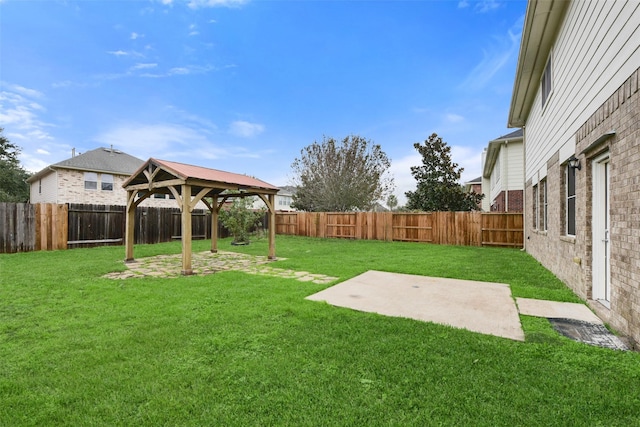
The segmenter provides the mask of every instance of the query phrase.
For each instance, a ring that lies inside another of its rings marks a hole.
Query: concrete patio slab
[[[602,320],[597,316],[584,304],[551,301],[523,298],[516,298],[516,303],[521,314],[537,317],[567,319],[571,319],[598,324],[603,324]]]
[[[508,285],[504,284],[421,276],[373,271],[369,271],[358,276],[310,296],[306,299],[326,302],[332,305],[391,316],[404,317],[443,324],[476,332],[517,340],[524,341],[524,335],[517,310]]]

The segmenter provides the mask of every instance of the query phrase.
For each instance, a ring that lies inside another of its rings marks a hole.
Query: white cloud
[[[69,80],[65,80],[65,81],[56,82],[52,83],[52,87],[55,88],[63,88],[72,86],[73,84],[74,83]]]
[[[405,194],[408,191],[414,191],[416,188],[416,182],[411,173],[410,167],[414,166],[418,166],[422,164],[421,156],[416,152],[405,156],[397,160],[392,160],[389,170],[393,177],[394,181],[396,187],[394,193],[398,199],[399,205],[405,205],[407,200]]]
[[[478,13],[484,13],[488,12],[492,10],[498,9],[502,5],[496,0],[484,0],[477,2],[474,7],[474,10]]]
[[[107,51],[107,53],[116,56],[128,56],[129,54],[130,53],[120,50],[116,50],[118,51]]]
[[[136,39],[144,37],[144,35],[134,32],[132,32],[130,36],[131,41],[132,40],[136,40]]]
[[[47,111],[44,104],[47,98],[43,92],[33,89],[0,81],[2,88],[0,92],[0,125],[4,128],[6,137],[22,148],[19,158],[22,165],[26,170],[33,172],[39,171],[50,163],[46,159],[51,151],[48,147],[57,147],[54,137],[49,133],[49,129],[55,127],[43,118]]]
[[[502,4],[497,0],[474,0],[473,11],[477,13],[484,13],[500,8]],[[470,5],[470,0],[459,0],[457,7],[460,9],[467,9]]]
[[[43,98],[44,96],[42,93],[36,90],[23,87],[24,86],[16,85],[8,85],[8,88],[13,91],[25,96],[33,98]]]
[[[154,63],[139,63],[130,68],[132,69],[130,70],[136,70],[147,69],[156,68],[158,64]]]
[[[125,123],[116,125],[93,138],[94,141],[106,146],[111,145],[142,159],[147,159],[151,157],[174,161],[179,161],[189,164],[202,164],[206,161],[224,159],[228,165],[231,159],[250,158],[259,158],[268,153],[264,150],[249,149],[238,145],[227,146],[215,141],[216,136],[215,125],[203,119],[185,113],[186,115],[177,114],[182,123]],[[170,111],[181,111],[168,107]]]
[[[248,2],[248,0],[188,0],[188,7],[194,9],[206,7],[235,7],[240,6]]]
[[[154,156],[156,152],[163,152],[171,147],[184,146],[206,142],[204,138],[191,128],[175,124],[123,124],[115,127],[97,136],[95,140],[103,144],[123,147],[127,147],[126,152],[130,151],[150,157]]]
[[[177,75],[175,74],[181,75],[190,74],[190,69],[187,67],[174,67],[169,70],[169,75]]]
[[[49,126],[40,120],[38,116],[38,112],[42,112],[46,109],[41,105],[21,94],[28,93],[38,97],[43,96],[40,92],[22,87],[13,85],[9,85],[8,90],[0,92],[0,122],[5,127],[11,127],[14,131],[19,130],[22,137],[32,136],[41,139],[50,138],[49,134],[42,129]],[[17,89],[17,92],[12,90]]]
[[[520,39],[524,16],[521,16],[518,20],[507,32],[505,35],[494,37],[494,44],[483,50],[483,58],[471,71],[465,80],[461,84],[459,88],[469,90],[479,90],[485,87],[499,71],[512,60],[516,60],[519,49]]]
[[[463,116],[457,114],[451,113],[445,115],[445,120],[450,123],[459,123],[465,120]]]
[[[230,124],[229,129],[229,133],[236,136],[243,137],[253,137],[263,132],[266,128],[261,124],[256,123],[252,123],[245,121],[235,121]]]

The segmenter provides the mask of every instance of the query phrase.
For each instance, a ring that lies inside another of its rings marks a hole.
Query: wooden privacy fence
[[[523,218],[521,213],[440,212],[426,213],[380,212],[325,213],[289,212],[276,214],[276,233],[312,237],[418,242],[459,245],[523,247]],[[71,204],[67,205],[0,203],[0,253],[4,253],[110,245],[122,245],[125,225],[125,206]],[[181,220],[179,208],[137,207],[136,213],[135,243],[158,243],[181,238]],[[207,210],[194,210],[192,218],[192,234],[194,239],[209,239],[211,235],[211,216]],[[225,237],[230,234],[219,223],[218,236]]]
[[[414,213],[392,212],[313,213],[304,212],[276,213],[276,233],[313,237],[360,239],[417,242],[457,245],[523,247],[523,217],[521,213],[446,212]]]
[[[124,244],[125,214],[125,206],[70,204],[45,204],[0,203],[0,253],[22,252]],[[137,207],[136,215],[135,243],[157,243],[170,241],[181,238],[181,218],[179,208]],[[192,235],[194,239],[206,239],[211,237],[211,214],[204,210],[194,210],[192,214]],[[220,226],[217,236],[226,237],[229,231]]]
[[[69,226],[69,247],[86,247],[102,245],[124,245],[125,219],[125,206],[69,204],[68,222]],[[179,208],[137,207],[136,212],[134,238],[135,244],[148,244],[172,241],[181,238],[181,214]],[[207,239],[211,237],[211,216],[209,212],[201,209],[197,209],[192,212],[192,239]],[[225,229],[219,228],[218,235],[223,236],[229,235]]]
[[[67,205],[47,204],[0,203],[0,253],[8,253],[44,250],[67,249]]]

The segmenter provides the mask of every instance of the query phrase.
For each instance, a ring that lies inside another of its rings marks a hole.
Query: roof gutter
[[[539,83],[552,47],[569,3],[567,0],[530,0],[526,12],[511,102],[507,126],[511,128],[524,126],[531,109],[539,87]]]

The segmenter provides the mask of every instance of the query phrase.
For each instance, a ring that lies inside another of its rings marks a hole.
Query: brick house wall
[[[96,190],[91,190],[85,189],[84,178],[84,172],[82,171],[67,169],[61,169],[56,172],[58,176],[57,182],[58,186],[56,203],[72,203],[106,205],[126,205],[127,194],[122,185],[129,176],[112,174],[113,178],[113,190],[107,191],[101,189],[102,173],[97,173],[98,184]],[[143,201],[139,206],[148,207],[161,207],[174,208],[178,206],[175,200],[163,194],[161,199],[153,196]],[[206,205],[200,202],[196,206],[197,209],[206,209]]]
[[[469,191],[476,194],[482,194],[482,183],[474,183],[470,185],[470,187]],[[482,210],[482,201],[481,201],[476,205],[478,206],[478,210]],[[486,193],[484,197],[487,197]]]
[[[523,190],[508,190],[508,198],[507,200],[507,195],[505,191],[501,191],[494,199],[491,204],[491,211],[498,212],[523,212]],[[505,206],[508,199],[508,207]]]
[[[555,153],[548,161],[546,178],[548,207],[546,228],[538,221],[537,230],[534,225],[534,214],[540,218],[540,208],[534,209],[532,179],[527,181],[525,187],[527,229],[525,233],[527,251],[563,281],[580,297],[587,300],[594,311],[615,329],[630,337],[635,343],[640,343],[640,96],[639,86],[640,69],[637,69],[596,111],[575,133],[576,155],[581,163],[581,170],[576,170],[576,236],[566,235],[565,176],[567,165],[559,163],[559,152]],[[610,308],[593,300],[593,244],[592,240],[593,198],[593,160],[607,151],[609,153],[610,199],[610,259],[611,289]]]

